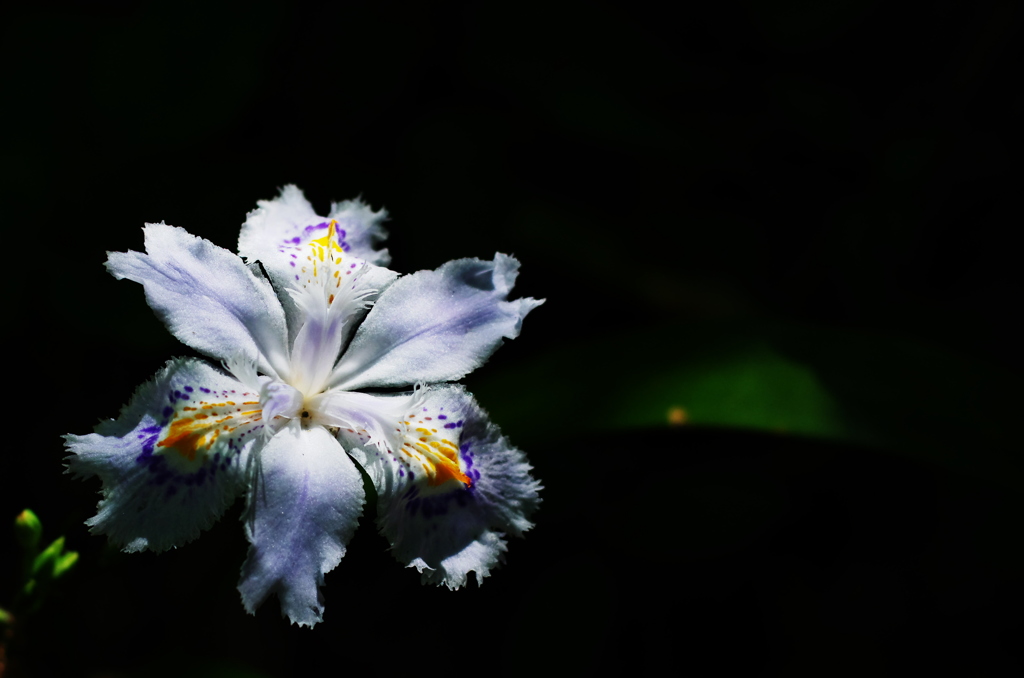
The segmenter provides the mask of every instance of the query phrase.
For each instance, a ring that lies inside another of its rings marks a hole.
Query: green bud
[[[0,608],[0,625],[10,625],[12,621],[13,617],[6,609]]]
[[[63,536],[53,541],[47,548],[37,555],[33,562],[30,575],[35,576],[39,575],[43,577],[53,576],[57,558],[62,554],[65,540]]]
[[[61,555],[56,559],[53,570],[53,575],[54,579],[58,578],[64,574],[72,568],[78,560],[79,556],[78,552],[70,551]]]
[[[25,509],[15,518],[15,528],[18,541],[27,552],[34,554],[38,546],[41,537],[42,529],[41,522],[34,512],[29,509]]]

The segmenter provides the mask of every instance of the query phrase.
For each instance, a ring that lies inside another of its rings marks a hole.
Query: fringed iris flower
[[[502,253],[490,261],[462,259],[402,277],[387,268],[388,250],[374,248],[384,236],[383,214],[355,200],[333,205],[328,217],[318,217],[299,189],[288,185],[276,200],[259,202],[241,229],[238,256],[179,228],[153,223],[144,228],[146,252],[110,253],[106,266],[114,276],[142,283],[148,302],[180,341],[222,363],[223,369],[194,358],[175,358],[137,392],[117,420],[105,421],[91,435],[66,435],[70,473],[101,478],[103,486],[97,514],[87,524],[129,551],[162,551],[186,543],[208,528],[241,493],[246,496],[245,531],[251,546],[238,583],[244,606],[251,613],[274,592],[292,623],[311,626],[322,620],[324,575],[340,564],[365,502],[360,465],[376,488],[378,525],[399,561],[420,571],[423,582],[460,588],[474,571],[479,583],[506,551],[505,535],[523,535],[541,489],[522,453],[510,445],[458,380],[484,362],[505,339],[518,336],[524,315],[543,302],[529,298],[507,300],[520,264]]]

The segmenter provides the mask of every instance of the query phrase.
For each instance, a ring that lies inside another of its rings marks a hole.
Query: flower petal
[[[352,276],[358,272],[359,290],[376,290],[365,299],[372,301],[398,274],[385,268],[391,258],[386,250],[373,250],[374,243],[386,236],[380,224],[387,214],[383,211],[374,212],[365,204],[355,200],[333,205],[331,215],[326,218],[317,215],[300,190],[292,184],[282,188],[279,198],[267,201],[258,201],[258,208],[250,213],[241,230],[238,248],[240,255],[250,262],[259,261],[281,294],[288,321],[290,339],[294,339],[303,324],[304,317],[298,301],[283,291],[306,286],[310,281],[309,259],[318,241],[329,233],[332,218],[336,223],[331,244],[337,247],[345,260],[346,274]],[[369,263],[365,270],[359,270],[363,262]]]
[[[278,593],[283,614],[296,624],[312,626],[322,620],[323,597],[319,589],[324,583],[324,575],[339,564],[358,522],[364,500],[362,479],[354,464],[334,438],[322,427],[303,428],[294,421],[270,439],[258,456],[258,474],[248,496],[246,530],[251,546],[243,567],[239,587],[246,610],[251,613],[273,593]]]
[[[97,515],[86,522],[94,533],[104,533],[127,551],[153,550],[158,552],[187,543],[212,524],[242,491],[248,455],[260,437],[255,433],[263,428],[259,410],[251,410],[259,395],[247,392],[241,383],[196,359],[179,359],[170,361],[152,380],[140,387],[119,418],[102,423],[94,434],[65,436],[67,449],[73,454],[67,458],[69,472],[82,477],[98,475],[103,484]]]
[[[450,261],[435,271],[421,271],[399,279],[383,293],[359,328],[332,375],[329,386],[349,390],[371,387],[405,386],[419,382],[434,382],[456,380],[478,367],[500,346],[504,338],[515,338],[519,333],[523,316],[544,301],[530,298],[505,301],[518,274],[519,262],[499,252],[491,263],[472,258]]]
[[[424,463],[425,454],[416,455],[413,445],[385,450],[360,442],[366,437],[357,431],[340,430],[342,442],[353,446],[351,454],[366,470],[378,492],[378,527],[391,543],[396,559],[421,571],[423,583],[444,584],[453,590],[467,584],[469,571],[476,572],[478,584],[500,560],[506,548],[504,533],[520,536],[532,526],[529,517],[539,504],[540,483],[530,476],[530,468],[522,452],[511,446],[467,392],[459,384],[427,389],[402,423],[429,447],[440,439],[457,444],[457,473],[443,474]]]
[[[378,266],[386,266],[391,262],[387,249],[375,249],[377,243],[385,239],[387,234],[382,225],[387,216],[385,209],[375,212],[367,205],[358,200],[333,203],[330,214],[326,217],[319,216],[299,188],[293,185],[288,185],[281,189],[279,197],[272,200],[259,200],[257,209],[250,212],[239,235],[239,252],[242,256],[262,260],[269,270],[272,266],[287,274],[291,248],[305,246],[310,240],[324,236],[330,220],[337,220],[339,227],[339,242],[345,252]]]
[[[387,219],[387,212],[383,209],[375,213],[370,206],[358,199],[333,203],[328,218],[337,222],[341,230],[344,250],[370,263],[380,266],[390,265],[391,256],[387,249],[374,249],[377,243],[386,239],[387,232],[381,224]]]
[[[234,254],[180,228],[159,224],[147,224],[144,230],[146,252],[109,253],[107,268],[118,279],[126,278],[143,284],[148,302],[180,341],[215,358],[230,360],[240,353],[258,360],[261,371],[275,376],[287,366],[286,330],[284,313],[273,289],[265,279],[258,277]]]

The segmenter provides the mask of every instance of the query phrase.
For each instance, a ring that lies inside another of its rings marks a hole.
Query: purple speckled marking
[[[167,486],[163,496],[170,499],[183,487],[202,487],[208,482],[213,482],[217,472],[225,470],[233,463],[237,463],[242,439],[250,430],[243,431],[237,442],[232,438],[227,438],[228,450],[223,453],[219,451],[208,457],[204,457],[204,462],[195,472],[179,472],[172,468],[164,455],[157,453],[156,449],[162,434],[173,418],[176,411],[174,406],[165,405],[161,412],[162,421],[138,429],[136,438],[140,443],[141,451],[135,459],[136,463],[145,467],[149,475],[147,484],[151,486]],[[184,385],[179,389],[168,389],[168,401],[173,405],[179,401],[191,401],[189,393],[194,393],[197,388],[190,385]],[[197,387],[203,393],[216,395],[215,391],[205,387]],[[228,391],[220,391],[221,396],[228,396]],[[229,393],[238,394],[234,389]]]
[[[308,235],[312,233],[317,230],[321,230],[325,229],[329,227],[329,222],[322,222],[315,225],[306,226],[303,232]]]
[[[436,417],[441,420],[446,420],[447,418],[447,416],[443,414],[440,414]]]
[[[144,463],[145,460],[151,458],[153,451],[163,427],[159,425],[151,425],[140,430],[137,438],[143,440],[141,453],[136,459],[136,463]]]
[[[144,465],[152,475],[148,482],[149,486],[159,486],[168,484],[167,497],[173,496],[181,484],[187,487],[201,487],[208,481],[213,482],[218,470],[225,470],[232,462],[237,460],[237,455],[233,453],[222,454],[218,452],[208,459],[209,463],[201,467],[192,473],[182,473],[171,469],[165,456],[153,454],[163,426],[154,425],[141,429],[138,438],[143,439],[142,452],[136,459],[137,463]],[[229,441],[229,448],[234,448],[234,441]]]

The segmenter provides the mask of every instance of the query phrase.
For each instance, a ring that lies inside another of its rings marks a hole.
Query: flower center
[[[290,420],[300,416],[300,412],[305,414],[305,400],[301,392],[288,384],[278,381],[270,381],[261,388],[260,401],[265,422],[272,432],[276,432]]]

